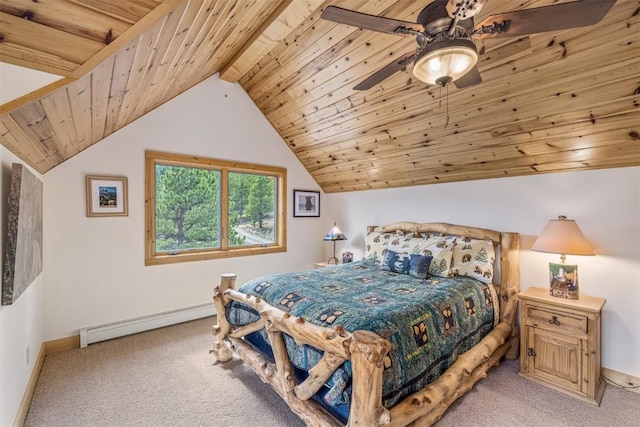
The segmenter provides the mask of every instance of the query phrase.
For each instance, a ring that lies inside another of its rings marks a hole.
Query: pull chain
[[[448,84],[446,87],[446,120],[445,124],[444,129],[446,129],[449,122],[449,118],[448,103]]]
[[[442,85],[439,85],[439,108],[441,112],[442,110],[442,89],[444,85],[446,88],[446,107],[446,111],[445,112],[446,116],[446,120],[445,124],[444,129],[446,129],[449,122],[448,101],[448,84],[443,84],[445,85],[440,84]]]

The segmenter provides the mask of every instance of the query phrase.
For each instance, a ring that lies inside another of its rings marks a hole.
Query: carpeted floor
[[[30,427],[139,426],[167,427],[182,426],[295,427],[305,425],[288,408],[274,391],[237,359],[218,366],[208,353],[213,341],[210,329],[215,319],[208,318],[92,345],[84,349],[77,349],[50,355],[46,359],[25,424]],[[634,426],[640,419],[640,395],[608,385],[600,407],[584,403],[517,376],[518,362],[508,361],[491,370],[488,377],[450,408],[437,426],[502,426],[506,427],[523,426]]]

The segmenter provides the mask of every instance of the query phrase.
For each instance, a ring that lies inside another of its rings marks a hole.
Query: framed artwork
[[[128,216],[127,195],[127,177],[92,176],[86,176],[86,190],[87,212],[87,217],[117,216]]]
[[[320,192],[316,191],[298,190],[293,190],[294,210],[294,217],[320,217]]]
[[[41,181],[25,167],[18,163],[13,163],[12,168],[8,204],[7,238],[3,279],[2,286],[2,305],[12,305],[16,300],[38,276],[42,272],[43,258],[43,185]]]

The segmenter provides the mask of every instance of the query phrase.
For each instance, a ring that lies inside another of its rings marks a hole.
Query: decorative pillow
[[[423,247],[421,253],[426,256],[433,256],[429,271],[429,274],[442,277],[449,277],[452,275],[451,271],[451,267],[453,252],[453,246],[443,243],[442,239],[439,240]]]
[[[416,277],[426,279],[429,269],[431,263],[432,257],[417,254],[399,253],[389,249],[384,250],[381,262],[381,267],[383,270],[397,273],[406,274]]]
[[[493,267],[495,260],[495,250],[492,240],[487,240],[473,239],[465,237],[450,237],[446,239],[453,247],[453,259],[451,271],[453,275],[468,276],[472,277],[484,283],[492,283],[493,277]]]
[[[406,240],[410,239],[413,234],[406,235],[400,232],[390,233],[373,232],[368,233],[365,237],[365,251],[364,258],[380,262],[382,258],[384,250],[390,247],[399,252],[408,252],[408,250],[399,250],[404,245]]]
[[[414,237],[408,242],[409,247],[407,252],[427,256],[431,256],[432,260],[430,264],[429,274],[442,277],[447,277],[451,276],[451,266],[453,254],[453,244],[449,243],[443,236],[432,236],[428,238]]]
[[[404,253],[409,252],[409,243],[413,237],[413,233],[409,232],[405,233],[401,231],[396,231],[392,236],[388,243],[386,248],[394,251],[400,253]]]

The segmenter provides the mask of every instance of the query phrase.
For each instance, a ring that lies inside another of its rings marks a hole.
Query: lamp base
[[[555,297],[569,299],[579,299],[578,278],[578,272],[577,265],[560,264],[554,263],[549,263],[550,295]]]
[[[336,264],[336,266],[339,262],[338,258],[334,256],[334,257],[329,258],[329,261],[328,259],[327,264]]]

